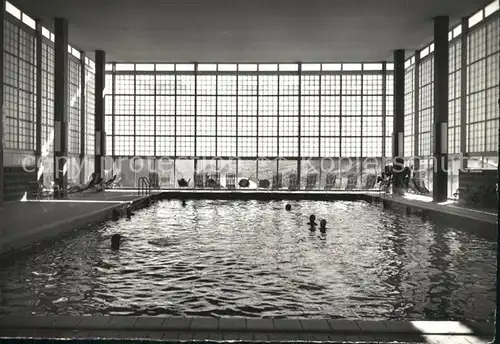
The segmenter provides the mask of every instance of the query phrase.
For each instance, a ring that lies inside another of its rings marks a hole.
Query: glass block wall
[[[54,150],[54,50],[53,43],[51,40],[44,37],[42,44],[42,121],[42,154],[48,156],[52,154]]]
[[[55,35],[41,25],[38,31],[34,20],[7,2],[6,7],[7,12],[4,22],[4,101],[4,110],[5,154],[10,157],[7,161],[8,166],[20,166],[24,157],[37,158],[43,173],[43,184],[49,186],[53,180],[54,150],[54,72],[55,68],[54,49]],[[89,59],[82,60],[81,53],[68,45],[69,56],[68,95],[68,113],[69,169],[76,171],[85,157],[93,157],[95,140],[94,129],[95,96],[94,91],[94,63]],[[39,99],[41,106],[40,112],[41,140],[40,147],[37,147],[37,103]],[[88,72],[85,90],[85,105],[82,109],[82,96],[84,87],[82,83],[81,72],[83,63]],[[88,129],[85,137],[87,150],[82,151],[82,125],[83,121]],[[85,176],[76,174],[69,179],[70,183],[79,184]],[[40,43],[41,62],[37,64],[37,43]],[[41,76],[41,88],[37,94],[37,71]],[[93,170],[93,159],[92,163],[88,168]]]
[[[20,151],[33,151],[35,148],[36,134],[35,136],[36,121],[36,48],[34,31],[25,25],[20,25],[15,18],[8,16],[4,22],[4,88],[4,140],[5,148]]]
[[[415,103],[415,58],[413,57],[406,62],[405,79],[405,95],[404,104],[405,108],[404,115],[404,155],[409,158],[414,156],[415,132],[415,110],[416,112]]]
[[[351,158],[372,157],[380,159],[391,151],[393,88],[392,64],[185,64],[121,64],[108,64],[106,107],[107,154],[114,157],[150,157],[154,159],[166,158],[183,165],[194,164],[189,169],[230,166],[238,171],[242,161],[253,161],[255,173],[260,169],[257,160],[276,160],[271,166],[274,172],[287,166],[298,170],[301,161],[346,157]],[[236,160],[229,164],[223,160]]]
[[[483,25],[472,28],[467,39],[468,46],[466,67],[467,71],[467,152],[476,154],[479,153],[495,153],[498,146],[498,107],[497,103],[498,97],[499,52],[498,35],[499,26],[498,19],[489,21]]]
[[[458,187],[458,177],[461,156],[465,157],[465,167],[474,168],[496,168],[498,163],[497,155],[499,115],[498,104],[499,47],[498,43],[499,25],[499,13],[495,2],[470,18],[467,23],[456,26],[449,32],[449,114],[448,119],[449,185],[448,190],[450,198]],[[434,81],[433,50],[434,46],[431,44],[417,53],[420,59],[410,58],[406,61],[405,104],[405,157],[411,157],[415,154],[414,146],[418,144],[417,157],[420,161],[420,171],[425,170],[421,175],[429,189],[432,185],[432,160],[428,158],[433,155],[433,89]],[[415,75],[418,75],[418,94],[415,95]],[[415,113],[419,114],[417,120],[413,117]],[[417,121],[419,127],[414,127]],[[461,79],[465,76],[465,82]]]

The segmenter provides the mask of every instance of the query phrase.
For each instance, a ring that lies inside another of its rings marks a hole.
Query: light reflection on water
[[[492,321],[495,302],[495,244],[462,231],[435,225],[416,217],[397,214],[362,202],[290,202],[293,211],[285,212],[285,202],[190,200],[184,208],[179,201],[165,201],[138,212],[131,221],[123,220],[80,231],[47,247],[29,252],[12,262],[5,263],[0,272],[0,313],[161,315],[277,317],[336,317],[373,319],[484,320]],[[328,221],[328,233],[323,237],[319,232],[310,233],[306,224],[311,213]],[[110,237],[115,232],[127,237],[118,253],[109,249]]]

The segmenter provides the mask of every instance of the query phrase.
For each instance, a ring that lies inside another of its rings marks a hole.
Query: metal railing
[[[146,177],[142,177],[138,178],[138,195],[150,195],[151,193],[151,184],[148,178]]]

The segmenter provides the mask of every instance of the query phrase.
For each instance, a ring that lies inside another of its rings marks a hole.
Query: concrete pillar
[[[500,314],[500,288],[496,287],[496,306],[495,329],[495,333],[494,344],[500,344],[500,320],[497,318]],[[500,235],[497,235],[497,262],[496,281],[500,281]],[[500,188],[497,187],[497,198],[500,199]],[[497,214],[497,224],[500,223],[500,211]],[[500,164],[497,167],[497,175],[500,175]],[[500,96],[498,99],[498,107],[500,111]],[[500,151],[500,139],[498,145],[498,151]],[[498,229],[498,224],[497,227]]]
[[[82,184],[86,182],[85,173],[85,167],[87,166],[87,162],[85,158],[86,148],[86,130],[87,132],[86,123],[86,69],[86,65],[85,61],[86,57],[85,52],[81,51],[80,68],[81,75],[80,86],[80,119],[81,123],[80,138],[81,143],[80,148],[80,163],[83,164],[84,168],[81,172],[79,177]]]
[[[301,111],[302,105],[301,107],[302,99],[302,63],[298,63],[298,90],[299,94],[298,95],[298,139],[297,144],[298,146],[297,169],[296,177],[298,182],[298,187],[300,191],[301,171],[302,160],[301,143],[301,115],[302,117]]]
[[[54,143],[55,149],[55,163],[54,170],[56,183],[61,191],[61,195],[64,196],[67,194],[67,170],[68,136],[68,21],[63,18],[56,18],[54,22],[55,36],[55,83],[54,106],[54,117],[55,139]]]
[[[414,117],[414,141],[413,139],[414,149],[413,153],[415,157],[413,163],[414,171],[416,171],[414,174],[414,178],[420,179],[421,175],[420,174],[419,140],[419,128],[420,116],[419,117],[420,108],[420,54],[415,52],[414,79],[414,85],[413,83],[414,91],[414,105],[413,109]]]
[[[405,92],[404,85],[405,87],[405,50],[400,50],[394,51],[394,112],[392,152],[393,160],[394,172],[400,172],[403,170],[404,158],[404,112],[405,108],[404,104]],[[393,182],[392,186],[394,195],[403,192],[401,182]]]
[[[394,51],[394,107],[393,130],[392,151],[393,159],[397,157],[404,157],[404,112],[405,108],[404,104],[405,92],[405,66],[404,68],[405,60],[405,50],[399,50]]]
[[[95,54],[95,130],[96,140],[95,144],[96,148],[95,157],[95,172],[98,178],[100,178],[103,172],[102,159],[105,155],[105,143],[106,139],[105,130],[105,102],[104,98],[105,80],[105,71],[106,57],[105,52],[101,50],[97,50]]]
[[[434,43],[435,45],[434,58],[434,137],[433,141],[434,149],[433,202],[442,202],[447,200],[447,184],[448,176],[447,172],[448,166],[448,110],[449,106],[448,102],[449,82],[449,45],[448,41],[449,23],[449,19],[446,15],[434,18]]]
[[[42,155],[42,91],[42,38],[43,40],[42,31],[42,25],[40,20],[37,20],[36,23],[36,105],[36,133],[35,131],[36,139],[36,145],[35,150],[36,164],[37,168],[41,167],[39,163]]]
[[[4,54],[2,53],[0,57],[0,82],[0,101],[0,109],[2,109],[0,113],[0,207],[4,206],[3,205],[4,193],[4,167],[3,162],[4,156],[3,152],[4,132],[3,127],[4,129],[3,116],[4,118],[3,110],[3,94],[4,66]],[[0,20],[2,24],[0,27],[0,37],[3,39],[0,39],[0,51],[4,52],[4,24],[3,26],[5,15],[5,0],[1,0],[0,16]]]
[[[380,168],[380,173],[384,172],[384,168],[386,164],[387,151],[386,148],[386,139],[387,105],[387,62],[383,61],[382,66],[382,110],[383,117],[382,124],[382,162]]]
[[[468,18],[462,18],[461,26],[462,24],[461,47],[461,99],[460,112],[461,116],[460,139],[460,151],[462,155],[461,165],[460,168],[465,170],[467,167],[467,161],[465,157],[467,153],[467,90],[468,78],[467,65],[468,39],[469,33],[468,22]]]

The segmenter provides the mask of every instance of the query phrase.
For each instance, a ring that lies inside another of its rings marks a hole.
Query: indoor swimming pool
[[[390,320],[464,320],[493,321],[495,305],[495,243],[462,230],[434,224],[417,217],[382,209],[381,205],[363,202],[187,200],[185,206],[178,200],[164,200],[138,212],[129,220],[112,221],[79,230],[49,245],[32,249],[3,262],[0,271],[0,313],[15,314],[116,315],[145,315],[331,318]],[[327,233],[311,232],[307,223],[311,214],[315,214],[318,221],[327,219]],[[119,251],[110,250],[110,237],[117,232],[125,237]],[[292,205],[291,211],[284,211],[287,203]]]

